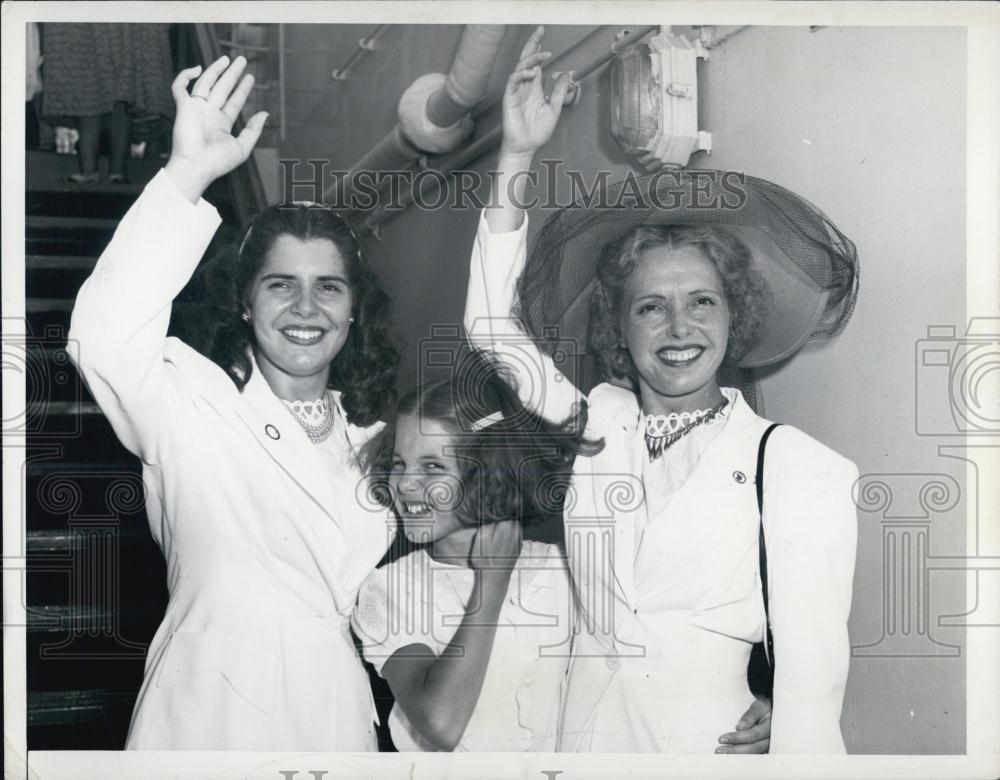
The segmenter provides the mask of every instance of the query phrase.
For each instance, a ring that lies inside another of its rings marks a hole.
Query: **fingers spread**
[[[521,60],[516,67],[518,71],[527,69],[539,65],[547,60],[552,56],[551,52],[545,51],[541,52],[537,52]]]
[[[199,65],[180,71],[171,84],[171,92],[175,100],[178,101],[184,96],[188,96],[187,89],[187,84],[201,72],[201,66]]]
[[[222,109],[224,114],[232,121],[234,121],[242,109],[254,85],[254,78],[252,74],[246,74],[232,93]]]
[[[216,81],[229,65],[229,57],[224,55],[211,64],[202,74],[198,79],[192,89],[191,94],[207,99]]]
[[[519,84],[532,81],[540,76],[541,72],[540,67],[534,67],[523,70],[514,71],[509,78],[508,82],[508,86],[513,85],[519,85]]]
[[[245,160],[249,157],[263,130],[268,114],[265,110],[256,114],[249,120],[244,128],[236,138],[243,150],[243,159]]]
[[[209,98],[209,102],[220,109],[227,101],[247,63],[246,59],[239,55],[225,70],[216,82],[211,91]]]
[[[523,48],[520,57],[522,60],[539,49],[545,30],[544,26],[538,26],[529,38]]]

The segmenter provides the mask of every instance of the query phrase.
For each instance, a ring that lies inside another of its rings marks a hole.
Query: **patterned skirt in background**
[[[173,76],[168,24],[98,23],[44,23],[42,29],[43,76],[43,118],[51,124],[74,125],[76,117],[109,114],[116,102],[125,102],[131,115],[137,120],[172,117],[174,110],[170,87]]]

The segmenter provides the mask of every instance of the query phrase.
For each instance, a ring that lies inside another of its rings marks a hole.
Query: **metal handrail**
[[[366,37],[359,40],[356,48],[340,68],[338,68],[331,73],[331,78],[335,81],[342,81],[346,79],[351,68],[362,57],[367,53],[374,50],[375,41],[391,26],[387,24],[377,25]]]

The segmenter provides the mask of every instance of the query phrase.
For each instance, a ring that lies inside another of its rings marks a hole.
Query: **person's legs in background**
[[[99,179],[98,164],[98,152],[102,115],[93,115],[78,117],[79,139],[77,145],[77,155],[80,168],[80,172],[69,177],[72,181],[83,182],[95,182]]]
[[[130,148],[131,126],[131,119],[125,101],[119,101],[114,103],[113,111],[111,117],[111,143],[108,181],[112,183],[125,183],[129,181],[126,166]]]

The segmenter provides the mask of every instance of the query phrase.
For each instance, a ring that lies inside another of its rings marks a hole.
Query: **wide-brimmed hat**
[[[859,268],[855,245],[816,207],[787,189],[766,180],[731,171],[667,169],[653,174],[634,176],[596,190],[552,215],[538,233],[518,285],[519,301],[517,313],[529,333],[549,355],[563,351],[568,340],[589,350],[589,304],[602,249],[640,225],[718,225],[736,233],[750,249],[755,267],[769,289],[770,303],[760,340],[741,358],[740,367],[751,368],[769,365],[791,356],[809,340],[838,334],[850,316],[857,295]],[[579,384],[589,384],[584,377],[578,377]]]

